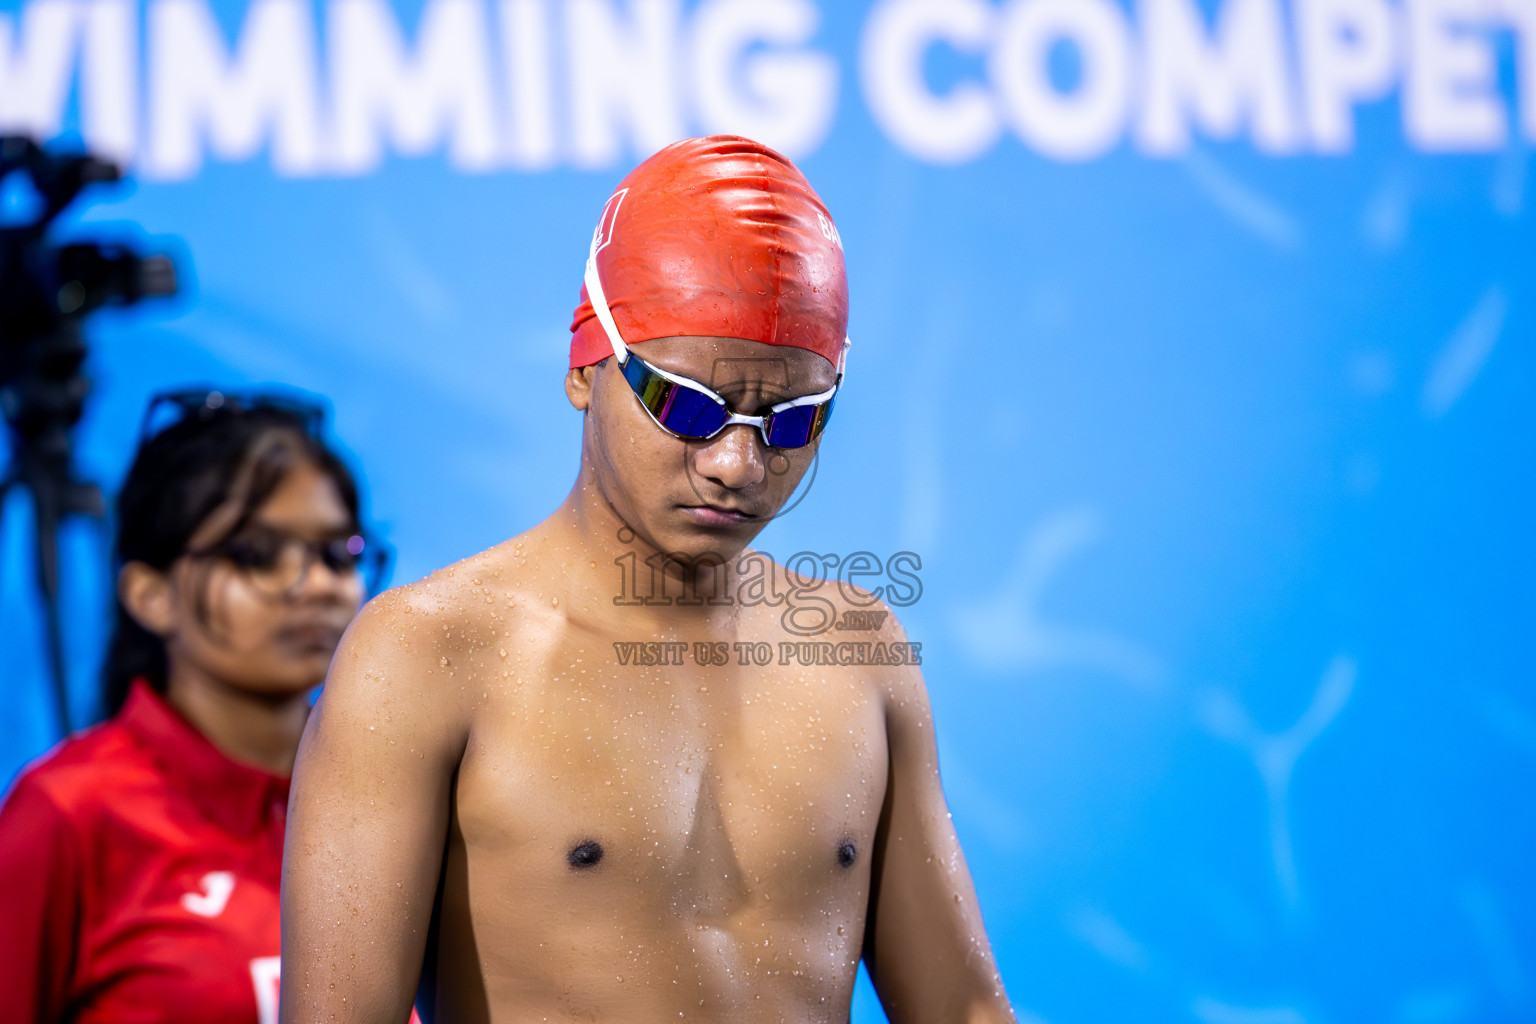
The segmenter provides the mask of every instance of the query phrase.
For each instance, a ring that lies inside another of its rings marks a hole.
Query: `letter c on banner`
[[[989,72],[1003,102],[1004,113],[1021,141],[1047,156],[1063,160],[1086,160],[1101,156],[1120,141],[1129,113],[1132,53],[1129,30],[1121,9],[1109,0],[1016,0],[1007,7],[989,63]],[[1071,92],[1060,91],[1052,82],[1049,65],[1052,50],[1058,42],[1071,42],[1080,54],[1081,74]]]
[[[971,161],[993,148],[1002,129],[996,103],[986,86],[971,82],[956,83],[946,95],[935,95],[924,81],[924,56],[936,43],[947,43],[960,53],[983,53],[988,48],[995,19],[992,5],[986,0],[887,0],[872,11],[862,36],[859,61],[863,90],[872,115],[889,137],[908,154],[934,164],[953,165]]]

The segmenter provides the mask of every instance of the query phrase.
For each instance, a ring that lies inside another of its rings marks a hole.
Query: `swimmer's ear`
[[[579,411],[586,412],[590,407],[595,380],[597,365],[591,365],[569,370],[565,379],[565,390],[571,404]]]
[[[132,619],[148,632],[164,638],[174,630],[176,615],[170,581],[166,575],[144,562],[128,561],[118,574],[117,589],[119,600]]]

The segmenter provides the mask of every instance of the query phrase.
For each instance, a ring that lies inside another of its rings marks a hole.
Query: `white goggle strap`
[[[838,390],[839,385],[834,384],[833,388],[818,394],[804,396],[771,406],[770,412],[780,412],[792,408],[809,405],[817,405],[825,402],[834,397]]]
[[[839,389],[846,366],[847,353],[852,344],[851,340],[845,336],[845,341],[841,351],[837,365],[838,378],[831,389],[819,394],[804,396],[771,406],[771,412],[778,412],[801,406],[821,404],[833,398]]]
[[[598,272],[596,261],[596,251],[589,254],[585,270],[584,281],[594,312],[605,332],[619,364],[624,366],[629,356],[628,348],[621,336],[608,304]]]

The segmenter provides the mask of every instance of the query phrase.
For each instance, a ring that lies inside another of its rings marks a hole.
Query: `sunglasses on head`
[[[834,387],[822,393],[800,397],[771,406],[764,416],[745,415],[735,412],[721,395],[695,380],[658,368],[632,353],[621,336],[606,299],[596,266],[597,238],[587,261],[584,280],[595,314],[608,339],[626,381],[653,421],[666,432],[685,439],[701,440],[711,438],[730,425],[744,424],[757,427],[766,446],[781,449],[795,449],[807,446],[824,430],[843,376],[850,340],[845,338]]]
[[[280,412],[297,420],[308,435],[318,437],[323,427],[326,413],[324,407],[316,403],[283,393],[226,391],[193,388],[162,392],[152,396],[141,423],[140,444],[185,421],[192,420],[207,422],[218,418],[265,410]]]

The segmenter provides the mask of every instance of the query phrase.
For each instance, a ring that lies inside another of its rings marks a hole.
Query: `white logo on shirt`
[[[223,912],[235,887],[235,875],[228,871],[213,871],[204,875],[199,882],[202,892],[189,892],[183,895],[180,902],[183,907],[192,913],[208,918],[215,918]]]
[[[279,955],[252,959],[249,967],[255,991],[258,1013],[258,1024],[279,1024],[280,960]]]

